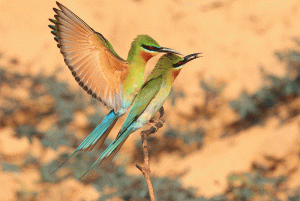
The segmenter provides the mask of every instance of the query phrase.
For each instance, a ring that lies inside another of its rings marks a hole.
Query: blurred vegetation
[[[81,112],[87,116],[88,125],[78,129],[83,131],[88,135],[102,119],[102,114],[98,110],[94,100],[83,96],[83,92],[80,90],[76,91],[70,88],[66,82],[57,80],[57,75],[58,71],[52,75],[48,76],[41,73],[35,76],[14,73],[1,69],[0,74],[1,89],[5,88],[10,91],[16,93],[2,94],[1,98],[4,104],[1,104],[0,111],[1,118],[0,123],[1,128],[9,126],[14,126],[17,138],[27,137],[32,144],[33,138],[38,138],[45,150],[46,148],[57,150],[60,146],[64,146],[74,148],[78,146],[82,139],[77,138],[71,125],[74,124],[74,118],[77,112]],[[85,178],[82,182],[93,185],[100,192],[104,193],[104,188],[115,188],[118,189],[100,197],[99,200],[105,200],[117,196],[125,200],[149,200],[148,189],[143,176],[138,176],[128,175],[124,166],[117,166],[113,162],[105,168],[101,169],[94,168]],[[22,172],[22,169],[29,165],[33,165],[39,168],[41,177],[41,182],[54,183],[60,182],[70,177],[79,178],[94,162],[100,155],[111,141],[107,139],[104,145],[101,149],[91,152],[79,153],[72,157],[62,168],[51,175],[51,173],[55,170],[66,160],[70,153],[64,153],[60,155],[54,160],[46,164],[41,164],[40,159],[27,155],[21,164],[14,164],[1,160],[2,171],[13,171]],[[166,177],[154,177],[153,182],[154,188],[157,189],[157,195],[160,200],[196,200],[195,190],[190,188],[187,189],[183,188],[179,180]],[[39,192],[31,192],[20,189],[17,196],[21,200],[34,200]],[[27,98],[17,96],[18,91],[25,89],[28,93]],[[45,130],[43,125],[50,123]]]
[[[13,127],[17,138],[27,138],[32,143],[34,139],[38,139],[45,150],[50,149],[57,150],[61,147],[68,147],[70,151],[77,147],[83,139],[77,136],[77,131],[87,135],[101,122],[103,115],[99,109],[100,105],[96,101],[85,95],[81,89],[77,90],[71,89],[67,83],[57,79],[58,71],[51,75],[40,73],[36,75],[24,75],[10,72],[4,68],[0,70],[0,91],[1,95],[0,118],[0,128]],[[275,115],[279,117],[283,124],[300,113],[299,106],[292,101],[298,100],[300,93],[300,51],[292,50],[287,50],[274,53],[280,60],[286,63],[286,75],[282,77],[273,75],[262,69],[261,73],[264,84],[254,94],[250,94],[246,91],[242,92],[238,99],[224,102],[227,106],[232,108],[240,116],[237,120],[224,126],[224,133],[237,132],[258,123],[263,123],[268,116]],[[275,176],[268,173],[272,170],[255,169],[245,173],[233,173],[228,176],[227,190],[222,194],[208,198],[196,196],[196,189],[183,187],[178,178],[160,177],[153,177],[152,181],[158,200],[237,200],[280,200],[277,195],[285,191],[284,184],[289,180],[288,175]],[[98,200],[106,200],[116,196],[124,200],[150,200],[145,180],[142,176],[128,175],[124,165],[120,166],[113,162],[103,169],[95,168],[80,182],[92,185],[103,195]],[[110,142],[109,138],[101,149],[90,152],[79,153],[75,155],[59,170],[50,175],[71,154],[64,152],[52,161],[46,164],[42,164],[41,159],[27,154],[21,163],[13,163],[0,159],[2,171],[12,171],[21,173],[27,167],[33,165],[40,171],[41,182],[52,184],[59,183],[70,177],[79,178],[94,162]],[[175,152],[182,156],[199,149],[203,146],[205,137],[209,134],[205,127],[198,126],[194,129],[188,128],[183,131],[168,125],[167,130],[161,135],[153,135],[148,138],[148,145],[151,158],[158,160],[162,153],[171,153]],[[213,101],[219,106],[224,103],[219,99],[226,84],[219,84],[212,80],[208,82],[201,81],[200,86],[206,97],[205,108]],[[135,142],[135,150],[131,157],[131,163],[142,162],[142,144],[140,139]],[[35,200],[39,192],[20,189],[17,196],[19,200]],[[177,100],[186,98],[185,94],[180,91],[173,90],[170,96],[172,105],[176,106]],[[286,196],[289,201],[300,200],[300,186]],[[87,119],[86,123],[76,125],[75,117],[80,113]],[[206,112],[204,116],[208,120],[214,117],[218,110],[212,109],[213,113]],[[286,115],[282,115],[278,108],[283,105],[287,109]],[[198,122],[201,113],[194,119]],[[300,46],[300,42],[295,38],[296,43]],[[106,188],[115,190],[105,191]],[[200,113],[205,110],[196,110]]]
[[[240,174],[233,173],[228,176],[228,184],[229,182],[228,188],[226,191],[227,196],[230,197],[230,200],[277,200],[278,194],[284,191],[283,184],[286,180],[286,176],[272,177],[267,177],[264,172],[259,171],[255,171],[250,173],[238,173]]]
[[[186,96],[183,91],[180,91],[172,88],[168,98],[172,101],[171,102],[172,106],[175,106],[176,105],[176,101],[179,99],[184,99]]]
[[[180,132],[173,128],[168,128],[163,134],[162,136],[150,135],[148,138],[148,145],[149,153],[151,156],[152,160],[154,159],[158,160],[160,156],[166,153],[172,153],[174,152],[178,154],[183,157],[189,153],[201,148],[203,143],[204,137],[204,132],[203,128],[199,128],[195,130],[188,130],[185,132]],[[143,162],[142,147],[142,139],[137,140],[135,145],[135,149],[132,156],[132,163]]]
[[[241,93],[238,99],[229,102],[231,108],[233,108],[238,114],[240,118],[238,121],[234,122],[227,127],[234,127],[236,132],[258,123],[262,123],[266,120],[268,116],[277,116],[283,124],[299,114],[300,112],[299,106],[292,101],[298,101],[300,94],[300,51],[296,50],[275,51],[275,55],[280,61],[285,63],[286,72],[284,77],[274,75],[267,72],[261,67],[261,73],[263,81],[263,85],[254,94],[250,94],[246,91]],[[283,116],[280,110],[282,105],[286,105],[284,114]],[[300,41],[295,38],[294,40],[297,45],[300,46]]]

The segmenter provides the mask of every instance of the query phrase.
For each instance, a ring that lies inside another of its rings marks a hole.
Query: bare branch
[[[154,125],[149,129],[145,131],[142,131],[141,134],[143,146],[144,160],[144,166],[142,167],[137,164],[136,165],[137,168],[142,172],[147,183],[148,188],[151,200],[152,201],[156,201],[155,195],[153,187],[150,176],[151,170],[150,172],[150,168],[149,155],[147,145],[147,139],[149,136],[150,135],[156,133],[160,127],[161,128],[163,125],[164,121],[162,118],[164,114],[164,110],[162,106],[161,109],[159,111],[160,114],[159,121],[157,121],[155,125]]]

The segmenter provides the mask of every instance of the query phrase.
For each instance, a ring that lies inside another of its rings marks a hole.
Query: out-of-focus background
[[[71,0],[59,1],[79,16],[89,25],[108,39],[121,57],[126,58],[132,41],[138,34],[147,34],[153,37],[160,45],[175,49],[185,54],[203,52],[203,57],[185,65],[173,86],[172,92],[164,105],[166,123],[156,134],[149,138],[149,147],[154,188],[159,200],[300,200],[300,140],[299,136],[300,102],[300,2],[296,0],[285,1],[233,0],[205,0],[201,1],[181,0],[137,0],[115,1],[93,0],[89,1]],[[145,181],[135,164],[143,164],[140,135],[137,131],[127,141],[119,153],[108,167],[100,170],[97,166],[81,181],[77,180],[98,157],[104,149],[76,154],[56,173],[50,175],[100,122],[108,110],[85,93],[77,84],[65,64],[48,26],[48,19],[54,16],[55,1],[9,1],[1,0],[0,5],[0,175],[0,200],[148,200],[149,196]],[[105,146],[115,137],[124,119],[118,121]],[[149,74],[159,56],[152,59],[146,67]]]

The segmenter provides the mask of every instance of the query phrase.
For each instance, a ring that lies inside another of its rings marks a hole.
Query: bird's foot
[[[147,122],[148,123],[146,124],[151,126],[151,128],[145,131],[143,131],[142,130],[141,135],[146,135],[147,138],[149,135],[157,132],[159,128],[161,128],[163,126],[164,120],[160,120],[156,121],[154,120],[150,120]]]
[[[155,132],[157,132],[157,130],[163,126],[164,120],[162,119],[156,120],[152,119],[150,120],[146,123],[155,129]]]
[[[148,123],[147,121],[147,125],[148,125],[155,129],[154,133],[155,132],[158,130],[158,129],[156,125],[156,123],[155,123],[150,120],[149,121]]]

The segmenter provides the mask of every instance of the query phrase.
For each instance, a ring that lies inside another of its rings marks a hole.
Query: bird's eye
[[[150,46],[144,45],[143,43],[142,47],[146,50],[151,51],[155,51],[156,49],[156,47],[152,45]]]
[[[183,60],[176,62],[178,63],[173,64],[173,67],[176,68],[180,67],[185,64],[185,60],[183,58]]]

